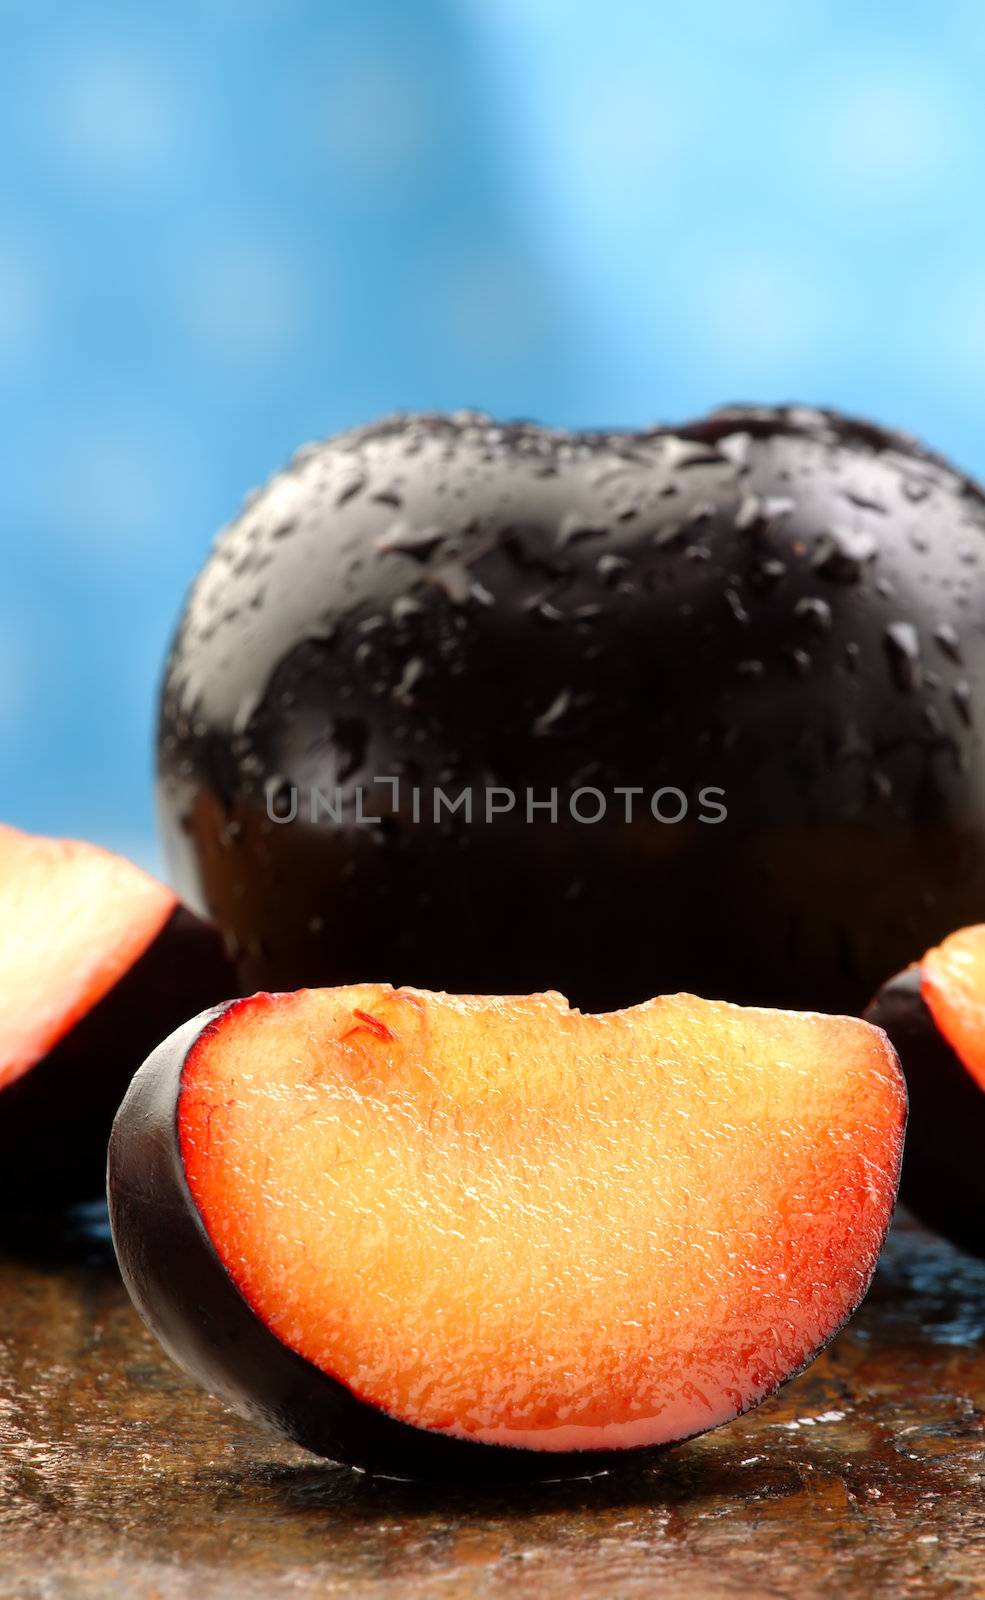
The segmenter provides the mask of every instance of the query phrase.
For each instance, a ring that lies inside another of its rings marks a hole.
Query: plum
[[[107,1144],[113,1117],[133,1073],[150,1048],[193,1011],[239,992],[219,934],[179,904],[173,893],[128,861],[91,844],[37,837],[0,825],[0,1196],[12,1211],[43,1210],[102,1192]]]
[[[732,407],[675,428],[579,434],[470,414],[397,416],[309,447],[253,498],[222,536],[190,594],[168,664],[159,714],[159,796],[165,847],[181,894],[228,935],[245,990],[381,980],[463,992],[562,990],[586,1009],[613,1009],[663,990],[694,989],[734,1001],[857,1012],[887,973],[976,913],[985,898],[985,788],[979,727],[985,654],[985,501],[978,486],[905,435],[804,407]]]
[[[901,1198],[919,1218],[958,1245],[985,1257],[985,1169],[981,1155],[985,1146],[985,925],[975,925],[957,931],[917,962],[884,984],[865,1013],[868,1020],[884,1029],[898,1051],[908,1087],[911,1111],[901,1182]]]
[[[905,1090],[886,1035],[857,1019],[773,1012],[673,995],[608,1015],[581,1015],[557,993],[511,998],[458,997],[373,984],[252,997],[203,1013],[164,1041],[135,1076],[113,1127],[108,1180],[111,1220],[122,1273],[138,1309],[170,1355],[211,1391],[314,1452],[385,1476],[564,1476],[598,1470],[633,1452],[663,1447],[734,1418],[800,1370],[841,1326],[865,1293],[891,1216],[905,1120]]]

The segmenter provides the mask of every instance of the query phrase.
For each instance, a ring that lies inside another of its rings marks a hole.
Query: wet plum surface
[[[748,1002],[855,1010],[916,950],[979,914],[985,895],[985,818],[981,744],[985,500],[977,486],[907,437],[821,411],[743,407],[643,434],[572,434],[470,414],[399,416],[305,449],[226,528],[191,593],[167,670],[159,724],[160,806],[166,845],[179,890],[216,917],[236,949],[245,988],[381,979],[461,992],[526,992],[555,986],[584,1008],[604,1009],[677,988]]]

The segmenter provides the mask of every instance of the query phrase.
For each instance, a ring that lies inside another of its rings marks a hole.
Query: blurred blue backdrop
[[[732,397],[823,401],[903,425],[985,474],[985,93],[985,9],[979,0],[743,0],[678,7],[628,0],[156,0],[0,0],[0,527],[0,814],[24,827],[92,836],[154,864],[150,750],[156,677],[183,595],[216,529],[299,442],[398,407],[473,405],[568,424],[668,420]]]

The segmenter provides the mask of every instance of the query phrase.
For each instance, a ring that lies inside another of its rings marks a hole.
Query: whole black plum
[[[689,989],[742,1002],[854,1011],[915,950],[985,913],[985,787],[980,730],[985,701],[985,496],[976,484],[905,436],[823,410],[733,406],[687,424],[632,433],[571,433],[469,413],[399,415],[303,449],[222,534],[191,592],[165,674],[159,724],[159,811],[178,891],[223,927],[247,989],[375,980],[462,992],[561,990],[584,1009],[616,1008],[656,992]]]

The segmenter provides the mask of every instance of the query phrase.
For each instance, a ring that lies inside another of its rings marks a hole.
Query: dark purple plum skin
[[[221,1019],[228,1006],[218,1006],[185,1023],[158,1046],[134,1077],[115,1120],[109,1148],[107,1188],[113,1238],[123,1279],[137,1310],[170,1357],[195,1380],[243,1414],[318,1455],[379,1475],[409,1479],[548,1480],[584,1476],[610,1469],[614,1461],[652,1457],[667,1445],[614,1452],[544,1452],[476,1442],[423,1430],[388,1416],[289,1348],[257,1316],[233,1282],[217,1254],[188,1187],[180,1150],[177,1121],[182,1073],[187,1056],[205,1030]]]
[[[107,1144],[114,1116],[135,1069],[157,1042],[192,1012],[238,994],[237,980],[217,930],[181,906],[175,909],[151,944],[114,986],[41,1061],[0,1091],[0,1194],[6,1216],[58,1209],[70,1202],[94,1198],[104,1191]]]
[[[921,994],[920,968],[915,966],[903,971],[883,986],[866,1011],[864,1019],[884,1029],[898,1053],[907,1084],[910,1112],[901,1173],[900,1199],[923,1222],[969,1252],[985,1257],[985,1094],[940,1032]]]
[[[560,989],[583,1010],[615,1009],[660,992],[687,990],[740,1002],[857,1013],[886,975],[957,926],[976,919],[985,900],[985,772],[979,728],[985,699],[985,498],[978,486],[904,436],[820,410],[733,407],[680,427],[632,434],[572,434],[467,415],[395,417],[304,450],[225,531],[191,593],[166,670],[159,721],[159,814],[178,891],[220,924],[236,950],[243,990],[375,980],[476,994]],[[604,822],[519,820],[414,822],[406,787],[417,783],[429,806],[435,789],[558,789],[562,817],[572,788],[595,785],[609,798]],[[352,807],[360,784],[374,827],[303,816],[312,785]],[[664,785],[684,791],[690,811],[677,825],[653,820],[647,798]],[[704,786],[725,790],[726,821],[699,822]],[[402,775],[406,790],[398,814],[372,776]],[[288,824],[267,816],[267,785],[281,814],[298,788],[301,814]],[[641,786],[629,826],[616,787]]]

